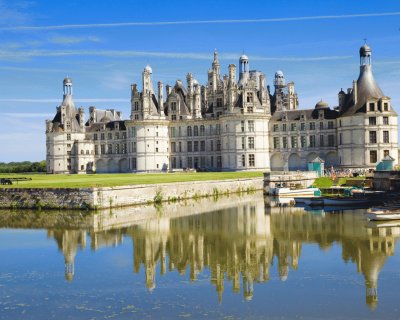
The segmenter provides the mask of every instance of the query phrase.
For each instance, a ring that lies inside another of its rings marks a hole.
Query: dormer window
[[[139,103],[140,102],[136,101],[134,103],[134,111],[138,111],[139,107]]]
[[[375,103],[371,102],[373,103],[369,103],[369,111],[375,111]]]
[[[250,92],[248,93],[247,94],[247,102],[250,103],[254,102],[253,94],[254,93]]]
[[[300,120],[304,120],[305,118],[304,114],[302,114],[300,118],[302,119]]]
[[[67,130],[71,130],[71,123],[72,122],[68,121],[67,120],[66,125]]]
[[[176,112],[176,108],[177,106],[176,102],[171,102],[171,110],[172,112]]]
[[[383,105],[383,111],[389,111],[389,106],[388,102],[384,102]]]

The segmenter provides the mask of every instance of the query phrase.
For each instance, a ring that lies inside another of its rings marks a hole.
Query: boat
[[[400,209],[398,208],[395,209],[391,208],[386,208],[382,207],[384,208],[374,208],[367,212],[367,218],[372,221],[383,221],[396,220],[400,220]]]
[[[397,212],[371,212],[367,213],[367,218],[371,221],[385,221],[396,220],[400,220],[400,211],[395,211]]]
[[[286,197],[293,197],[298,196],[305,197],[307,196],[312,197],[316,195],[320,194],[320,189],[316,188],[292,189],[287,187],[276,187],[270,189],[270,194],[275,196]]]
[[[346,198],[333,198],[325,197],[327,198],[323,198],[324,207],[325,206],[360,206],[368,204],[371,200],[369,199]]]
[[[308,196],[310,197],[294,197],[294,200],[296,204],[304,204],[308,206],[323,206],[323,197],[312,197]]]

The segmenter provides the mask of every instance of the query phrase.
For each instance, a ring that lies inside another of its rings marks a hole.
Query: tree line
[[[24,161],[22,162],[10,162],[8,163],[0,162],[0,173],[20,173],[41,172],[46,172],[46,162],[44,159],[43,161],[37,162]]]

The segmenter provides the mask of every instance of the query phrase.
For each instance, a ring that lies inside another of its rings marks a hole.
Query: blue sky
[[[396,110],[400,113],[400,54],[400,2],[396,1],[207,1],[76,1],[22,1],[0,0],[0,143],[1,149],[0,162],[29,160],[34,161],[45,159],[45,118],[52,118],[62,98],[62,80],[67,75],[73,78],[75,104],[87,108],[92,105],[101,108],[115,108],[122,111],[125,118],[129,116],[130,83],[140,83],[141,72],[147,63],[153,67],[153,80],[173,85],[176,79],[184,80],[187,73],[191,71],[200,82],[205,82],[215,47],[219,52],[222,72],[227,73],[228,63],[238,63],[238,58],[243,51],[249,56],[251,69],[262,70],[266,75],[268,84],[272,85],[272,78],[277,69],[283,70],[287,81],[291,80],[295,82],[301,108],[312,108],[318,100],[323,99],[331,106],[337,106],[337,94],[340,89],[350,87],[352,80],[357,79],[359,70],[358,50],[366,38],[373,51],[373,68],[375,76],[384,93],[391,97]]]

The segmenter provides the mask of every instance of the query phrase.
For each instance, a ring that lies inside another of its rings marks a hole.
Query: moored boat
[[[295,196],[304,197],[308,197],[306,196],[312,197],[316,195],[320,194],[320,190],[317,188],[313,188],[295,189],[291,189],[287,187],[279,187],[275,188],[271,188],[271,195],[273,195],[283,197],[297,197]]]
[[[396,220],[400,220],[400,211],[398,212],[394,212],[396,213],[390,212],[381,213],[375,212],[371,212],[367,213],[367,218],[372,221],[383,221]]]
[[[358,206],[367,204],[371,201],[369,199],[365,199],[345,198],[331,198],[325,197],[327,198],[323,198],[323,202],[325,206]]]
[[[295,203],[300,204],[304,204],[310,206],[323,206],[323,197],[294,197],[294,199]]]

